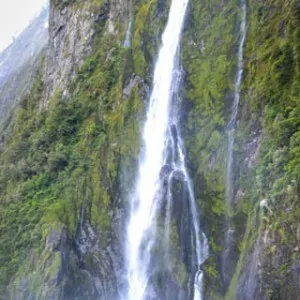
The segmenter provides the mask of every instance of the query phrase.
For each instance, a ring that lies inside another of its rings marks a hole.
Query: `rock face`
[[[115,26],[118,21],[120,21],[122,25],[125,25],[129,20],[131,18],[133,6],[133,0],[127,0],[123,1],[117,0],[119,1],[111,1],[110,3],[110,7],[108,23],[108,32],[111,33],[115,33]]]
[[[259,245],[255,245],[254,251],[246,258],[245,265],[242,273],[239,279],[238,284],[236,288],[236,299],[250,300],[255,299],[263,299],[262,294],[260,290],[259,265],[259,256],[260,252]]]
[[[95,33],[95,27],[97,24],[103,27],[108,19],[106,30],[108,34],[113,34],[117,32],[115,28],[117,23],[126,24],[130,18],[132,6],[132,0],[121,1],[103,2],[101,9],[96,9],[91,1],[82,1],[77,3],[64,6],[63,7],[52,1],[50,6],[49,27],[49,43],[46,61],[46,68],[44,77],[46,89],[45,88],[44,102],[45,106],[55,90],[60,90],[67,99],[68,93],[67,87],[76,71],[82,64],[84,60],[92,51],[92,44]]]
[[[80,216],[75,226],[76,230],[71,234],[69,229],[66,225],[59,222],[52,227],[47,228],[44,242],[39,251],[32,250],[28,255],[26,260],[11,279],[6,289],[5,299],[10,299],[81,300],[93,299],[106,300],[118,300],[123,289],[124,271],[124,245],[122,239],[124,232],[123,227],[125,215],[122,207],[115,198],[113,210],[107,211],[112,225],[108,230],[95,229],[95,222],[91,221],[90,211],[81,210]],[[119,1],[110,2],[97,1],[101,4],[96,6],[95,1],[72,1],[67,5],[61,5],[58,1],[50,1],[49,28],[49,42],[45,59],[43,100],[40,104],[40,109],[47,107],[48,101],[55,91],[60,91],[64,94],[62,100],[67,99],[69,95],[68,87],[87,56],[92,53],[94,36],[97,29],[99,30],[98,35],[110,35],[114,38],[119,33],[116,24],[122,23],[127,24],[129,20],[131,8],[131,1]],[[128,98],[132,89],[138,85],[142,85],[142,80],[137,77],[128,88]],[[90,205],[93,200],[87,199]]]
[[[44,102],[46,105],[49,98],[56,89],[63,91],[66,97],[68,94],[66,87],[75,71],[78,68],[82,65],[84,59],[92,50],[91,44],[94,31],[94,22],[95,18],[92,11],[90,1],[84,1],[79,8],[75,8],[71,5],[61,8],[51,2],[50,6],[49,25],[49,44],[47,52],[46,64],[46,68],[44,77],[46,89],[45,88]]]
[[[32,267],[39,276],[32,276],[29,281],[24,279],[19,285],[20,273],[12,284],[17,286],[17,289],[11,289],[10,297],[23,300],[26,294],[30,295],[36,284],[40,283],[43,288],[38,290],[32,299],[71,300],[75,299],[82,300],[92,299],[107,300],[118,300],[123,286],[124,258],[124,246],[121,241],[124,232],[121,230],[124,223],[124,213],[115,207],[111,215],[113,227],[109,233],[99,232],[94,229],[84,211],[79,222],[76,237],[70,237],[67,229],[63,226],[58,229],[51,229],[47,237],[44,251],[38,256],[33,254]],[[55,91],[62,91],[64,100],[69,97],[68,86],[83,63],[85,58],[91,53],[96,27],[100,25],[103,34],[116,34],[115,24],[119,22],[127,23],[130,15],[131,5],[130,1],[124,1],[104,2],[100,7],[94,7],[91,1],[84,1],[68,5],[62,6],[53,1],[50,5],[49,26],[49,43],[46,56],[44,79],[44,107]],[[33,267],[33,261],[40,262],[46,260],[45,264]],[[141,82],[137,79],[133,85]],[[106,242],[102,240],[104,234]],[[47,273],[51,269],[51,276]]]
[[[27,262],[27,268],[16,274],[15,278],[7,289],[8,291],[6,297],[17,300],[30,299],[65,300],[72,300],[76,299],[81,300],[91,299],[108,300],[118,300],[122,291],[123,283],[122,284],[124,270],[122,253],[123,245],[117,244],[117,239],[116,232],[111,232],[108,243],[105,247],[99,239],[99,234],[95,232],[89,222],[85,222],[79,230],[77,240],[74,244],[64,225],[58,229],[54,229],[50,228],[43,252],[40,254],[33,252],[29,255]],[[119,220],[114,219],[114,229],[119,228],[118,224]]]

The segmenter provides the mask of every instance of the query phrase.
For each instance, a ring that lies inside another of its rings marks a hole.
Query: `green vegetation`
[[[58,90],[50,100],[47,111],[40,107],[43,90],[43,83],[39,75],[30,93],[23,98],[15,115],[14,121],[3,138],[5,146],[0,156],[1,224],[0,250],[1,270],[0,274],[1,294],[11,277],[26,260],[29,249],[39,247],[42,251],[45,237],[40,229],[48,226],[59,227],[63,224],[67,226],[69,237],[75,237],[82,207],[86,213],[84,218],[92,223],[104,237],[106,231],[110,229],[110,218],[108,212],[113,206],[119,192],[116,188],[116,183],[123,167],[133,166],[139,146],[139,121],[144,107],[136,86],[126,101],[122,98],[123,78],[125,59],[125,51],[109,37],[101,38],[101,46],[85,63],[71,86],[71,98],[65,102]],[[110,50],[110,58],[106,55]]]
[[[164,12],[168,10],[165,4],[164,6],[160,5],[159,7],[159,1],[155,0],[151,0],[149,1],[143,1],[135,8],[136,12],[134,20],[134,29],[133,36],[132,51],[134,71],[137,75],[143,76],[148,83],[149,83],[152,73],[152,68],[154,61],[155,55],[157,55],[159,45],[160,46],[162,30],[166,21],[167,16]]]
[[[238,161],[240,177],[238,184],[245,193],[246,197],[236,208],[236,214],[243,212],[249,217],[246,232],[255,232],[250,240],[248,234],[240,237],[241,249],[240,260],[228,294],[228,299],[234,299],[233,295],[238,283],[238,277],[245,271],[244,258],[253,251],[250,241],[257,240],[259,244],[262,271],[261,278],[266,299],[271,299],[275,296],[284,299],[297,297],[297,287],[292,278],[292,264],[299,255],[294,251],[299,243],[296,238],[300,217],[298,205],[299,197],[300,170],[299,147],[300,111],[299,78],[299,37],[300,13],[297,1],[292,1],[288,4],[284,1],[272,1],[261,3],[254,1],[250,1],[247,40],[245,51],[245,74],[241,107],[240,123],[236,148],[238,149]],[[247,154],[242,150],[246,143],[251,142],[251,137],[261,139],[259,155],[255,167],[250,170],[245,167],[244,159]],[[262,208],[260,226],[258,230],[256,223],[250,221],[254,207],[262,200],[267,200],[268,209]],[[266,245],[262,242],[262,238],[266,233],[270,238]],[[274,259],[279,259],[279,265],[273,265]],[[289,282],[288,290],[285,282]],[[245,226],[240,223],[237,227]]]
[[[300,16],[297,0],[287,4],[283,1],[248,1],[248,16],[247,37],[245,49],[245,68],[235,149],[235,191],[241,191],[242,197],[235,202],[231,218],[235,229],[237,264],[227,297],[233,300],[241,276],[245,270],[245,259],[254,249],[255,241],[259,241],[266,230],[273,233],[275,237],[267,247],[266,252],[278,257],[284,247],[288,254],[282,258],[282,264],[268,275],[272,267],[271,261],[262,261],[265,268],[264,278],[267,283],[266,289],[270,295],[273,288],[271,277],[278,273],[282,274],[281,284],[289,277],[292,264],[299,255],[292,249],[297,249],[298,243],[295,239],[299,222],[299,172],[300,168],[299,151],[299,64],[299,28]],[[186,71],[184,114],[186,144],[197,197],[201,210],[204,228],[209,237],[211,254],[204,267],[209,300],[223,298],[224,289],[221,285],[219,258],[222,250],[222,242],[224,238],[224,221],[226,217],[225,194],[225,179],[227,139],[224,131],[227,123],[233,99],[232,94],[234,74],[236,67],[236,62],[239,16],[238,1],[231,1],[200,3],[194,1],[183,43],[183,65]],[[258,205],[265,198],[271,210],[262,215],[257,213]],[[249,159],[255,159],[250,169],[245,162]],[[248,144],[254,145],[254,154],[249,149]],[[282,298],[288,297],[283,293]]]
[[[241,197],[236,197],[231,215],[228,216],[225,200],[227,141],[225,130],[231,111],[233,86],[236,64],[239,17],[239,0],[191,1],[182,46],[182,62],[185,73],[181,119],[186,145],[190,172],[193,178],[195,193],[201,212],[201,224],[209,239],[210,257],[204,265],[206,294],[207,299],[235,299],[244,273],[248,271],[247,259],[255,250],[260,251],[262,289],[267,299],[273,299],[276,294],[285,300],[298,295],[291,266],[300,258],[299,250],[300,122],[300,8],[296,0],[248,1],[248,19],[244,74],[235,147],[235,192],[241,191]],[[49,101],[47,109],[42,107],[44,85],[42,74],[38,74],[30,92],[23,97],[13,116],[4,125],[0,140],[0,299],[9,283],[14,288],[22,284],[23,277],[27,277],[33,296],[47,299],[48,293],[41,291],[42,282],[57,275],[63,263],[59,252],[44,248],[50,232],[66,230],[68,242],[76,239],[81,218],[91,224],[100,238],[100,248],[107,246],[112,230],[112,214],[127,204],[125,195],[130,191],[135,175],[140,143],[140,126],[144,118],[144,107],[156,54],[160,42],[162,29],[166,21],[169,1],[164,4],[156,0],[134,2],[132,48],[124,49],[121,42],[127,28],[116,20],[114,35],[107,34],[105,24],[96,25],[92,55],[87,58],[68,87],[70,97],[66,99],[58,89]],[[228,289],[222,285],[220,260],[225,232],[225,221],[230,216],[235,230],[236,254],[231,282]],[[181,259],[176,224],[172,224],[171,249],[176,259],[171,263],[174,281],[184,288],[187,283],[187,270]],[[73,284],[88,286],[88,296],[92,288],[85,274],[72,276]],[[91,271],[99,258],[86,253],[81,263]],[[80,9],[81,3],[76,1],[52,1],[61,9],[66,5],[74,5],[74,9]],[[69,272],[76,273],[77,259],[73,252],[69,258]],[[128,95],[123,95],[123,90],[134,78],[138,79]],[[102,1],[91,1],[96,11],[101,9]],[[259,204],[264,199],[268,207],[261,208]],[[267,243],[261,242],[266,235]],[[276,277],[276,288],[272,279]],[[280,262],[273,266],[275,260]]]
[[[210,256],[204,267],[207,290],[209,291],[208,299],[216,299],[221,292],[222,288],[220,273],[220,266],[216,263],[221,253],[224,234],[224,220],[226,216],[225,187],[227,137],[225,133],[225,127],[229,118],[234,75],[236,63],[236,47],[238,40],[236,29],[238,24],[238,7],[234,1],[225,1],[221,4],[217,1],[201,2],[193,1],[187,29],[183,39],[183,66],[187,73],[184,88],[186,101],[184,105],[185,111],[183,118],[185,122],[185,136],[189,159],[194,182],[195,191],[201,211],[201,218],[204,229],[208,236],[210,245]]]
[[[66,100],[58,89],[50,99],[46,110],[42,107],[43,87],[42,77],[39,73],[31,90],[22,100],[14,115],[5,125],[1,139],[3,146],[0,155],[0,209],[1,213],[0,226],[0,260],[1,264],[0,279],[0,294],[5,296],[5,289],[13,277],[17,274],[16,284],[23,275],[29,277],[31,291],[42,298],[47,296],[38,293],[38,284],[43,276],[43,265],[34,266],[37,276],[29,276],[32,260],[47,260],[56,272],[61,266],[57,257],[58,253],[48,254],[44,250],[45,242],[50,230],[67,228],[68,239],[75,240],[80,219],[89,221],[100,237],[101,247],[105,247],[108,233],[112,232],[111,215],[117,207],[126,205],[125,193],[132,187],[140,145],[140,126],[144,113],[144,98],[146,90],[142,80],[134,86],[127,97],[123,98],[123,89],[129,82],[133,73],[139,74],[145,78],[149,77],[151,66],[154,60],[152,56],[156,50],[150,40],[150,34],[159,36],[165,19],[159,18],[154,21],[158,6],[157,1],[143,2],[136,6],[135,13],[136,23],[143,27],[134,30],[133,43],[136,47],[148,39],[147,45],[138,52],[122,48],[119,42],[125,31],[117,24],[118,32],[114,35],[107,35],[102,24],[96,25],[96,34],[93,47],[94,51],[86,60],[69,87],[70,98]],[[60,2],[59,8],[70,3]],[[93,1],[99,7],[102,1]],[[70,269],[74,263],[70,257]],[[31,252],[33,259],[28,259]],[[86,264],[91,260],[85,259]]]

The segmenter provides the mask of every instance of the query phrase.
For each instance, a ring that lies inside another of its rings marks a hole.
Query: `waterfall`
[[[131,43],[132,27],[132,20],[130,20],[128,26],[126,33],[124,44],[124,48],[129,48],[131,47]]]
[[[234,99],[232,107],[232,111],[230,119],[227,126],[228,147],[227,151],[228,155],[227,162],[226,187],[226,195],[227,209],[229,216],[227,222],[227,229],[225,239],[224,251],[222,257],[222,270],[224,282],[226,287],[228,284],[230,271],[229,267],[230,263],[230,253],[232,249],[232,245],[234,244],[234,230],[231,225],[230,217],[232,208],[232,204],[234,196],[233,177],[233,151],[235,139],[235,130],[237,119],[240,97],[240,92],[242,80],[243,70],[243,53],[246,36],[246,23],[247,7],[246,0],[241,0],[241,20],[239,34],[240,35],[238,51],[238,61],[237,72],[235,80],[234,89]]]
[[[243,52],[246,35],[246,0],[242,0],[241,3],[242,16],[242,20],[240,26],[240,38],[238,52],[238,67],[235,82],[234,98],[231,117],[227,127],[228,143],[228,150],[227,173],[226,197],[229,208],[233,200],[233,174],[232,176],[233,157],[234,135],[237,118],[240,96],[240,91],[242,79],[243,71]]]
[[[131,209],[127,231],[127,267],[128,291],[127,300],[170,299],[186,299],[202,300],[202,284],[203,274],[200,268],[208,255],[208,245],[206,237],[200,230],[198,213],[192,185],[185,163],[184,148],[177,121],[178,113],[178,88],[181,76],[178,60],[178,51],[181,33],[188,4],[188,0],[173,0],[171,4],[168,21],[162,37],[162,45],[160,49],[154,73],[152,92],[143,133],[143,149],[141,154],[137,181],[131,204]],[[175,222],[180,250],[172,245],[174,238],[174,220],[181,220]],[[174,280],[179,277],[178,272],[182,275],[181,281],[186,283],[188,287],[184,288]],[[176,268],[180,265],[185,265],[180,273]],[[188,273],[188,280],[183,274]],[[176,185],[178,191],[174,192]]]
[[[132,13],[133,9],[133,5],[132,0],[130,0],[129,5],[129,20],[127,29],[123,46],[125,47],[123,48],[129,48],[131,47],[131,43],[133,26],[133,17]]]
[[[166,163],[171,166],[171,171],[168,178],[167,193],[166,229],[166,232],[169,237],[170,227],[172,201],[174,201],[174,196],[171,191],[172,181],[180,176],[182,176],[181,180],[184,182],[187,190],[188,198],[190,205],[190,213],[192,220],[192,224],[193,236],[195,244],[195,253],[197,265],[196,272],[194,279],[194,293],[193,300],[202,300],[202,285],[203,273],[201,269],[201,266],[208,257],[209,253],[208,241],[204,233],[200,231],[200,227],[196,204],[192,183],[187,170],[185,160],[183,141],[180,133],[178,121],[179,113],[179,104],[180,99],[178,93],[178,88],[180,85],[182,73],[178,66],[178,61],[177,59],[176,70],[174,73],[173,86],[172,92],[174,93],[171,105],[169,134],[168,135],[168,144],[170,145],[170,149],[169,153],[172,155],[166,156],[170,159],[164,163]]]

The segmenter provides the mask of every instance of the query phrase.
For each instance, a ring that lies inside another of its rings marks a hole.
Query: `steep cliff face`
[[[59,90],[63,92],[64,97],[69,98],[69,93],[67,86],[83,63],[85,58],[92,52],[93,40],[97,31],[96,27],[100,30],[105,27],[106,34],[117,34],[120,30],[119,26],[126,26],[130,18],[132,9],[132,1],[116,1],[110,2],[102,1],[72,1],[68,4],[57,3],[53,1],[50,6],[49,27],[49,44],[47,52],[46,67],[44,78],[45,84],[45,91],[44,100],[46,105],[54,91]]]
[[[1,294],[4,298],[17,299],[118,299],[124,284],[124,248],[126,195],[132,182],[139,142],[139,122],[148,90],[143,78],[134,74],[140,63],[133,55],[130,48],[126,52],[122,47],[129,21],[133,14],[131,1],[115,1],[111,3],[102,1],[76,1],[62,2],[52,1],[50,7],[49,31],[50,39],[43,72],[43,66],[30,93],[22,99],[20,106],[16,112],[12,132],[3,136],[4,150],[1,154],[1,206],[4,212],[1,222],[1,259],[4,263],[1,272]],[[157,12],[157,7],[155,3],[136,6],[137,19],[146,29],[145,18]],[[139,28],[134,33],[137,46],[142,42],[142,33]],[[151,63],[149,55],[146,63],[141,51],[138,58],[143,60],[145,71]],[[13,188],[14,184],[20,185],[20,191]],[[9,217],[15,209],[14,218]]]
[[[170,1],[158,0],[147,1],[53,0],[50,5],[49,33],[50,37],[47,53],[29,93],[23,96],[10,124],[10,130],[1,135],[2,148],[0,154],[0,263],[0,299],[51,299],[55,300],[94,299],[119,300],[128,287],[125,276],[125,239],[130,194],[133,188],[141,144],[140,139],[150,88],[152,72],[166,19]],[[194,183],[195,194],[200,211],[201,226],[208,236],[211,255],[204,265],[205,299],[298,299],[300,286],[299,265],[300,234],[299,189],[300,160],[299,117],[299,67],[300,47],[299,36],[300,8],[297,0],[247,1],[247,36],[245,45],[243,82],[241,88],[238,118],[235,135],[233,185],[234,200],[230,211],[226,206],[227,129],[232,110],[241,17],[240,1],[202,1],[190,0],[180,51],[184,76],[181,97],[180,122],[187,153],[189,172]],[[223,263],[224,243],[229,220],[233,232],[227,263]],[[177,268],[172,275],[174,288],[184,287],[184,271]],[[177,201],[174,213],[182,224],[188,221],[180,211],[183,207]],[[179,183],[174,185],[181,200],[182,188]],[[157,278],[158,285],[163,281]]]
[[[67,85],[75,73],[76,69],[81,66],[86,56],[92,52],[92,39],[95,32],[94,25],[95,19],[90,2],[84,1],[80,6],[68,5],[61,7],[52,2],[50,7],[49,26],[49,44],[47,52],[45,76],[45,104],[54,91],[58,89],[62,90],[65,96],[68,96]]]
[[[244,71],[234,151],[234,201],[232,211],[228,215],[225,198],[227,147],[226,131],[230,117],[237,60],[237,45],[239,38],[238,26],[241,21],[239,7],[230,1],[223,1],[222,5],[213,2],[198,4],[194,3],[183,49],[184,65],[187,71],[186,84],[186,115],[182,117],[186,124],[186,137],[199,205],[202,209],[202,219],[210,241],[211,256],[206,265],[207,299],[227,299],[296,299],[299,289],[299,276],[297,271],[299,242],[297,235],[299,216],[297,209],[299,197],[299,165],[298,148],[299,118],[297,117],[299,108],[299,95],[296,85],[298,78],[298,38],[299,6],[297,1],[247,1],[247,36],[245,46]],[[231,253],[224,273],[221,259],[224,249],[223,241],[226,235],[226,223],[229,218],[232,228]]]
[[[246,233],[241,245],[240,267],[237,271],[241,276],[237,283],[237,292],[236,297],[243,295],[247,300],[243,285],[248,290],[255,290],[261,299],[297,299],[299,294],[299,272],[297,268],[299,261],[299,239],[298,235],[299,215],[298,207],[299,196],[299,91],[297,87],[299,78],[299,3],[295,1],[285,2],[280,1],[260,3],[253,1],[249,1],[249,20],[247,41],[245,50],[246,60],[246,72],[244,81],[239,130],[238,150],[244,145],[244,150],[240,151],[237,161],[237,168],[239,176],[236,181],[239,188],[244,192],[244,196],[237,205],[237,211],[241,212],[241,205],[248,205]],[[253,167],[245,168],[251,143],[258,154]],[[251,282],[247,277],[249,269],[256,270],[256,280]],[[250,256],[253,261],[252,266],[247,264]],[[232,299],[234,294],[229,294]]]
[[[3,215],[1,226],[1,293],[4,299],[118,299],[124,285],[124,228],[127,205],[125,194],[132,184],[139,145],[139,126],[148,89],[143,77],[136,75],[131,49],[124,50],[123,43],[131,14],[131,3],[124,1],[107,2],[99,1],[73,1],[64,4],[52,1],[49,25],[50,37],[49,47],[45,61],[30,92],[22,100],[15,114],[11,130],[3,135],[4,149],[1,153],[1,208]],[[157,12],[157,3],[137,5],[135,13],[139,16],[141,24],[146,20],[145,9],[150,16]],[[145,70],[152,63],[149,56],[143,63]],[[136,30],[136,39],[142,40],[141,32]],[[138,60],[136,68],[140,66]]]

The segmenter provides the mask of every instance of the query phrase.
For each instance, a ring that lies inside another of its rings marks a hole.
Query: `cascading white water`
[[[193,190],[191,181],[187,171],[185,163],[185,159],[182,146],[182,141],[179,133],[177,133],[178,140],[177,145],[177,150],[179,154],[179,162],[176,164],[175,162],[175,170],[181,171],[187,184],[188,191],[191,208],[193,223],[196,246],[197,270],[194,281],[194,295],[193,300],[202,300],[202,287],[203,273],[200,267],[208,257],[209,253],[208,241],[204,233],[201,233],[199,223],[196,205],[196,202]]]
[[[242,81],[243,69],[243,55],[244,45],[246,37],[246,12],[247,8],[246,4],[246,0],[241,0],[241,6],[242,18],[240,26],[240,38],[238,52],[238,66],[235,84],[234,98],[231,117],[229,122],[227,131],[228,139],[228,151],[227,172],[226,197],[229,209],[233,199],[233,180],[232,176],[233,155],[234,137],[234,133],[237,119],[239,103],[240,99],[240,90]]]
[[[128,282],[129,286],[127,300],[134,300],[157,299],[155,295],[149,296],[152,292],[149,282],[152,273],[153,247],[157,238],[157,220],[164,196],[164,184],[161,178],[162,169],[166,165],[170,155],[168,148],[171,148],[172,157],[168,182],[166,211],[164,234],[167,242],[169,234],[171,219],[171,211],[173,195],[170,187],[173,175],[177,172],[182,173],[183,181],[187,188],[193,235],[192,239],[195,244],[193,248],[195,253],[197,263],[194,281],[194,300],[202,300],[202,281],[203,275],[200,267],[208,255],[208,245],[206,237],[200,230],[196,204],[191,182],[185,164],[185,159],[182,140],[179,134],[176,115],[171,116],[172,100],[178,89],[178,74],[177,54],[181,33],[188,4],[188,0],[173,0],[171,4],[168,22],[162,37],[162,46],[160,50],[154,73],[153,88],[147,113],[147,118],[144,129],[143,136],[144,148],[141,156],[137,183],[131,206],[131,213],[127,233]],[[172,129],[176,130],[176,142]]]

